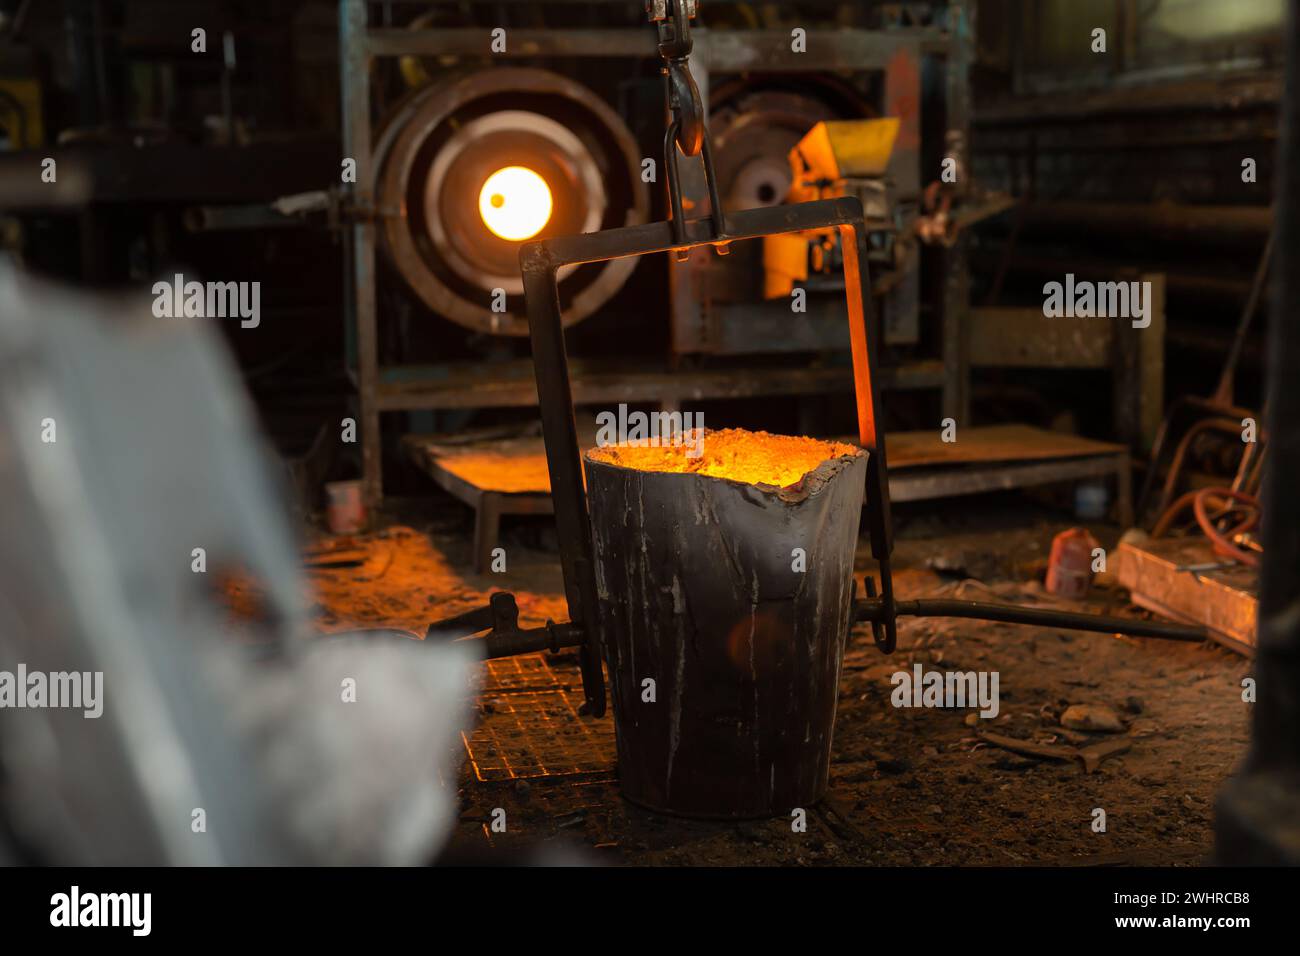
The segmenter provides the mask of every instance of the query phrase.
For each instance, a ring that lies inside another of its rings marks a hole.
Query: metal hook
[[[690,157],[699,156],[702,161],[712,209],[713,237],[718,254],[726,254],[726,222],[716,181],[705,121],[705,113],[698,86],[690,70],[689,57],[694,47],[690,32],[690,20],[698,14],[699,0],[646,0],[646,11],[651,21],[657,23],[659,32],[659,51],[665,62],[666,94],[670,117],[665,143],[669,198],[674,242],[683,247],[687,241],[677,153]],[[679,262],[689,257],[689,252],[678,251]]]
[[[670,109],[675,117],[678,129],[675,139],[677,146],[685,156],[692,157],[699,155],[705,136],[703,108],[697,84],[685,59],[669,61],[667,68],[668,73]]]

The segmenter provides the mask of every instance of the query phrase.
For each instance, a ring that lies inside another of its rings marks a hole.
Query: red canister
[[[1051,593],[1065,598],[1081,599],[1088,593],[1092,580],[1093,551],[1100,545],[1086,529],[1076,527],[1059,533],[1053,540],[1046,579],[1046,588]]]
[[[361,481],[341,481],[326,484],[327,506],[326,510],[327,522],[330,531],[335,534],[350,534],[362,531],[366,524],[366,513]]]

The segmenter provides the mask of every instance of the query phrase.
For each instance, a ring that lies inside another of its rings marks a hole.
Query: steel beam
[[[362,446],[363,496],[372,510],[382,499],[382,450],[377,392],[379,378],[376,288],[375,225],[362,217],[350,228],[350,314],[347,320],[355,335],[360,416],[359,427]],[[370,78],[371,56],[366,47],[366,5],[364,0],[340,0],[341,98],[345,155],[356,161],[356,182],[350,185],[352,202],[363,210],[373,208],[373,184],[372,139],[370,108]]]

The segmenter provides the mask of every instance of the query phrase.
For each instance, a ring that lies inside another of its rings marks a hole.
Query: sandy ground
[[[901,623],[898,651],[888,659],[875,650],[865,626],[855,631],[843,665],[828,798],[808,812],[806,832],[795,832],[789,819],[736,823],[699,822],[656,816],[621,799],[612,762],[586,776],[481,782],[467,760],[461,772],[461,819],[448,852],[451,859],[503,863],[548,859],[660,865],[1192,864],[1211,852],[1214,793],[1246,753],[1249,705],[1241,701],[1241,679],[1251,673],[1249,661],[1218,647],[959,620],[911,619]],[[525,625],[565,619],[558,565],[546,519],[521,518],[504,526],[508,573],[479,576],[469,571],[468,513],[455,505],[425,505],[386,516],[380,531],[347,539],[313,535],[307,562],[337,565],[308,570],[313,616],[322,632],[366,626],[398,627],[422,634],[428,622],[477,606],[496,588],[515,591]],[[1037,603],[1051,602],[1040,583],[1051,536],[1070,522],[1009,496],[899,509],[896,582],[900,598],[940,595]],[[891,707],[891,675],[918,662],[928,669],[999,672],[1001,711],[995,720],[974,721],[969,711]],[[1125,737],[1130,747],[1086,774],[1081,763],[1024,756],[980,739],[988,731],[1061,747]],[[1105,705],[1124,721],[1123,733],[1078,735],[1061,729],[1059,715],[1071,704]],[[1087,606],[1112,613],[1133,613],[1120,590],[1099,586]],[[570,654],[551,666],[576,687],[578,679]],[[497,807],[506,811],[506,833],[492,832],[490,821]],[[1093,528],[1104,544],[1113,544],[1118,529]],[[859,547],[859,574],[872,567],[864,547]],[[1105,832],[1095,831],[1096,810],[1105,811]]]

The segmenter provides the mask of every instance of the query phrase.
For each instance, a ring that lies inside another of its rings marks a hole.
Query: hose
[[[1232,540],[1234,536],[1256,528],[1259,521],[1259,501],[1247,493],[1219,487],[1202,489],[1196,492],[1193,499],[1193,511],[1200,528],[1211,542],[1216,553],[1233,559],[1250,567],[1259,567],[1258,556],[1237,546]],[[1207,502],[1214,497],[1220,497],[1236,501],[1253,508],[1254,512],[1237,525],[1225,532],[1218,530],[1206,511]]]
[[[1222,487],[1212,487],[1184,493],[1161,516],[1152,532],[1152,538],[1159,538],[1166,534],[1183,511],[1190,505],[1198,526],[1210,541],[1216,554],[1233,559],[1250,567],[1259,567],[1258,556],[1237,546],[1232,540],[1234,536],[1253,529],[1258,525],[1260,504],[1258,498],[1244,492]],[[1221,530],[1216,526],[1224,517],[1239,509],[1234,505],[1244,505],[1253,512],[1229,529]],[[1215,499],[1222,499],[1224,504],[1211,515],[1210,510]]]

